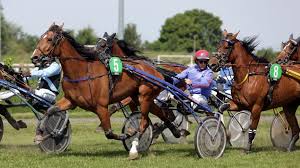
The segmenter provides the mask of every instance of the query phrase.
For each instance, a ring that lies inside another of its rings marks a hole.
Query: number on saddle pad
[[[272,64],[270,68],[269,75],[271,79],[271,80],[276,81],[277,81],[281,78],[282,74],[282,69],[280,65],[278,64]]]
[[[112,74],[113,75],[120,75],[122,72],[123,67],[122,62],[120,59],[121,58],[116,57],[112,57],[111,59],[110,57],[109,63],[109,67]]]

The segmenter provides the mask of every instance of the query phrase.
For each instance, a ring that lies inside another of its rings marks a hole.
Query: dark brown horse
[[[108,110],[108,105],[112,103],[118,102],[129,96],[138,101],[141,109],[142,119],[141,117],[140,128],[137,133],[140,137],[149,124],[149,119],[148,115],[150,107],[152,113],[156,115],[162,120],[163,120],[177,138],[180,136],[180,132],[168,118],[168,114],[167,114],[154,104],[154,99],[160,92],[162,89],[141,79],[126,71],[121,74],[119,80],[116,82],[111,95],[109,93],[109,84],[108,71],[105,65],[97,59],[98,55],[95,52],[88,49],[79,44],[66,32],[62,31],[62,26],[52,25],[41,37],[32,56],[42,57],[40,56],[54,57],[58,58],[63,69],[64,79],[62,83],[62,87],[64,92],[64,97],[57,102],[56,105],[48,110],[49,114],[54,111],[73,109],[77,106],[92,112],[96,113],[101,121],[105,134],[108,139],[122,140],[128,136],[114,134],[111,128],[110,117]],[[124,64],[129,64],[135,67],[159,78],[163,79],[163,76],[156,70],[142,60],[129,61],[123,60]],[[137,153],[133,153],[134,157],[137,158]],[[139,139],[134,140],[138,141]]]
[[[3,66],[0,62],[0,79],[3,79],[15,84],[20,87],[25,89],[29,89],[30,87],[24,82],[23,77],[20,73],[15,72],[11,67],[4,65]],[[4,105],[0,104],[0,115],[4,116],[10,124],[11,126],[17,130],[21,129],[22,128],[27,128],[27,125],[21,120],[16,121],[11,115],[8,111],[6,107]],[[9,104],[11,104],[12,103],[8,100],[2,100]]]
[[[277,84],[273,92],[272,102],[267,104],[266,98],[269,88],[266,65],[269,63],[263,59],[256,56],[252,53],[256,45],[254,43],[255,38],[251,38],[241,41],[236,38],[238,33],[234,34],[224,31],[224,39],[220,42],[216,56],[219,66],[231,65],[233,69],[235,82],[232,88],[232,94],[233,100],[231,101],[229,110],[237,111],[246,109],[251,111],[251,116],[252,122],[250,126],[249,139],[247,150],[250,151],[260,117],[261,111],[278,107],[283,107],[287,119],[292,129],[292,133],[293,137],[290,143],[288,150],[294,149],[295,144],[299,137],[299,128],[295,114],[300,99],[300,84],[294,79],[283,75]],[[292,67],[290,68],[297,71],[297,67]]]

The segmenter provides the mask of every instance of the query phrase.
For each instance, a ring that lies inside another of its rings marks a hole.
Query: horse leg
[[[257,104],[256,104],[252,107],[251,114],[251,119],[252,121],[250,126],[249,133],[248,132],[249,137],[248,144],[246,148],[246,152],[250,152],[252,147],[252,144],[256,134],[256,130],[258,125],[261,113],[262,107],[264,106]]]
[[[21,129],[22,128],[27,128],[26,122],[25,124],[22,120],[16,121],[7,110],[4,106],[0,105],[0,113],[3,117],[4,116],[11,126],[17,130]]]
[[[169,128],[173,135],[177,138],[178,138],[182,135],[187,135],[189,134],[187,130],[178,130],[174,123],[173,122],[176,118],[173,112],[167,109],[163,108],[161,108],[154,103],[152,103],[151,106],[151,113],[152,113],[158,117],[163,121],[165,126]],[[158,133],[163,131],[164,128],[162,128]]]
[[[238,106],[234,101],[230,100],[229,102],[230,106],[228,110],[232,111],[236,111],[240,110]]]
[[[142,135],[146,129],[149,125],[149,116],[148,116],[151,105],[153,103],[154,97],[150,95],[144,94],[146,95],[140,95],[139,98],[140,105],[141,111],[141,118],[139,130],[137,133],[137,137],[132,141],[132,146],[129,153],[129,159],[133,160],[138,158],[138,154],[137,147],[139,143],[139,141]]]
[[[126,136],[124,135],[120,135],[114,134],[111,128],[110,115],[108,111],[108,107],[106,106],[98,105],[96,111],[96,113],[98,117],[101,122],[101,125],[104,131],[106,138],[109,139],[122,140],[126,138]]]
[[[299,133],[300,131],[297,119],[295,115],[296,111],[298,107],[298,103],[292,103],[294,104],[289,104],[285,106],[283,106],[283,110],[285,114],[287,121],[289,124],[292,130],[292,138],[289,144],[288,151],[291,151],[295,149],[295,144],[299,138]]]

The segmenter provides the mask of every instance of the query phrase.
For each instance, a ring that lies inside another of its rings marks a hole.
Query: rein
[[[109,72],[99,75],[91,77],[91,76],[82,77],[77,79],[72,79],[64,75],[63,79],[68,82],[73,83],[78,83],[84,81],[93,80],[99,78],[100,78],[109,74]],[[66,58],[59,58],[61,61],[74,60],[87,62],[87,60],[80,58],[68,57]],[[92,60],[95,61],[99,61],[97,60]]]
[[[83,81],[92,80],[103,77],[104,76],[108,75],[108,73],[104,73],[106,74],[103,74],[96,76],[93,77],[89,76],[76,79],[70,79],[69,77],[65,76],[63,78],[64,80],[69,82],[72,83],[78,83]]]

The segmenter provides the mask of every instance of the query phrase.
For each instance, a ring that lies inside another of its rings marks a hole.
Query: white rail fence
[[[32,64],[12,64],[13,69],[18,72],[20,72],[22,69],[22,71],[26,71],[30,70],[34,68],[34,65]]]

